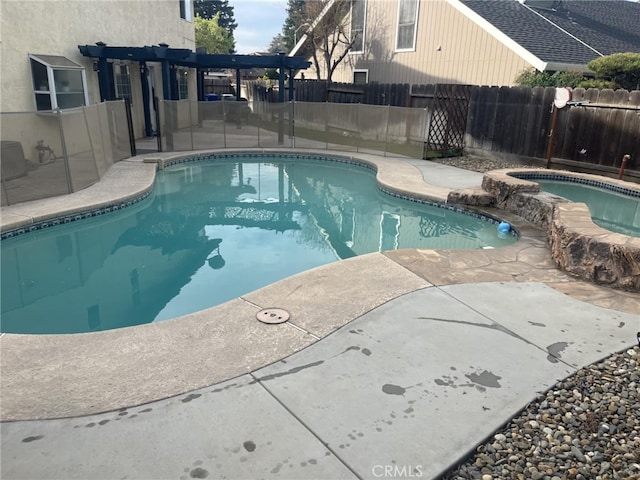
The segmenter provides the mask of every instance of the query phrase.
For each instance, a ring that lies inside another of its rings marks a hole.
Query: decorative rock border
[[[553,259],[562,270],[595,283],[640,292],[640,239],[612,232],[595,224],[586,205],[582,203],[574,203],[552,194],[541,191],[534,179],[570,179],[575,182],[606,188],[618,192],[640,197],[640,186],[631,183],[600,176],[555,170],[535,170],[523,168],[497,170],[485,173],[481,188],[474,191],[455,191],[449,195],[448,202],[468,205],[491,204],[499,209],[503,209],[520,216],[546,230]]]

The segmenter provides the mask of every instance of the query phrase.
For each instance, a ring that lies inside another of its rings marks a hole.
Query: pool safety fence
[[[293,101],[284,103],[219,101],[205,102],[177,101],[160,101],[160,124],[161,150],[167,152],[230,148],[310,148],[398,155],[422,159],[426,156],[425,147],[431,115],[429,109],[353,104],[298,102]],[[447,147],[462,150],[463,144]]]
[[[59,111],[0,114],[2,149],[2,206],[74,192],[98,181],[112,164],[139,152],[180,152],[215,149],[260,148],[296,149],[309,148],[425,159],[460,154],[465,150],[471,153],[543,159],[549,142],[550,108],[556,88],[465,87],[445,85],[413,92],[412,107],[367,104],[294,101],[279,103],[261,99],[247,101],[224,97],[214,101],[158,101],[154,126],[156,137],[149,139],[133,139],[134,133],[124,100]],[[636,114],[640,103],[640,92],[574,89],[573,98],[578,102],[560,110],[552,149],[552,164],[616,174],[624,154],[630,157],[625,174],[637,178],[640,171],[640,115]]]
[[[131,157],[130,134],[124,100],[101,103],[79,108],[41,112],[0,113],[1,165],[1,202],[3,206],[75,192],[97,182],[115,162]]]

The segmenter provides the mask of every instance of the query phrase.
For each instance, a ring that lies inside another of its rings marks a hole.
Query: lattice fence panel
[[[426,151],[424,156],[429,157],[446,156],[459,154],[464,147],[464,141],[471,90],[471,86],[465,85],[438,84],[433,95],[430,108],[430,119],[427,140],[425,145]]]

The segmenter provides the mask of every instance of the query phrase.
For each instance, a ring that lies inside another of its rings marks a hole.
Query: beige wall
[[[63,55],[85,67],[90,105],[100,101],[97,73],[92,70],[93,60],[80,55],[78,46],[102,41],[112,46],[140,46],[167,43],[171,47],[195,50],[195,36],[193,23],[180,18],[178,0],[142,0],[128,1],[106,0],[47,0],[43,1],[1,0],[0,5],[1,65],[0,108],[1,112],[34,111],[35,105],[28,54]],[[134,123],[137,137],[143,130],[142,102],[138,64],[134,62],[130,65],[134,110]],[[160,96],[162,83],[159,65],[156,69],[156,83]],[[190,94],[196,97],[195,75],[191,75]]]
[[[367,0],[367,8],[365,32],[365,50],[363,54],[348,54],[347,58],[334,73],[333,82],[353,82],[353,69],[369,70],[369,82],[422,84],[441,83],[458,83],[480,85],[513,85],[514,79],[523,69],[532,67],[529,63],[444,0],[420,0],[415,51],[396,51],[395,46],[398,12],[398,0]],[[315,78],[315,72],[305,73],[306,78]]]

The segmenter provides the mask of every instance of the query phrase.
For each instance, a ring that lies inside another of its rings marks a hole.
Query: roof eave
[[[543,70],[541,71],[573,71],[583,73],[593,73],[586,64],[577,64],[558,62],[547,62]]]

